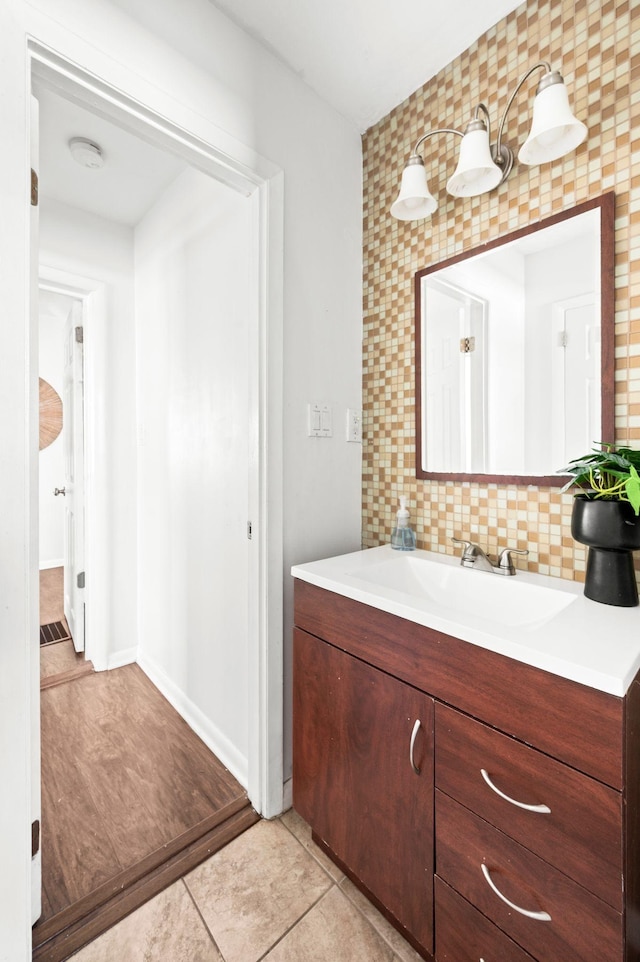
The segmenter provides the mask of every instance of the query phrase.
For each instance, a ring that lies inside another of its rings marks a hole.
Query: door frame
[[[254,248],[252,253],[257,281],[249,333],[254,352],[249,359],[252,390],[249,432],[250,444],[249,517],[252,522],[252,548],[249,566],[249,706],[248,797],[257,811],[265,817],[273,817],[283,810],[283,491],[282,426],[283,404],[283,171],[221,130],[206,141],[192,131],[81,68],[32,38],[28,40],[29,81],[36,76],[39,82],[183,157],[187,162],[252,200]],[[89,310],[85,359],[87,386],[85,429],[88,442],[86,560],[94,586],[87,609],[87,634],[90,639],[99,628],[99,560],[95,549],[98,518],[108,517],[108,507],[97,484],[101,469],[100,451],[96,449],[91,427],[96,408],[92,401],[99,389],[99,365],[96,360],[100,313],[106,325],[104,288],[95,284],[83,297]],[[95,636],[87,651],[96,666],[106,667],[101,641]],[[39,561],[31,557],[31,567]]]
[[[97,362],[101,348],[101,340],[107,333],[106,287],[103,283],[40,263],[38,274],[38,287],[49,292],[65,295],[81,303],[84,340],[85,414],[84,419],[84,492],[83,496],[85,516],[84,547],[84,567],[91,573],[85,595],[86,607],[85,636],[85,657],[92,662],[96,670],[108,669],[108,631],[105,560],[99,546],[107,543],[108,528],[107,517],[108,502],[104,491],[100,492],[100,478],[105,477],[107,454],[99,445],[103,434],[96,429],[96,398],[105,393],[104,367]]]

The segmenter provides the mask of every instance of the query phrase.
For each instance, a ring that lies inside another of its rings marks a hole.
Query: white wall
[[[63,446],[64,416],[63,412],[63,430],[54,441],[39,452],[39,564],[41,569],[62,565],[64,560],[64,498],[54,496],[54,489],[64,485],[64,450]],[[60,295],[62,311],[39,312],[39,375],[51,385],[61,398],[63,394],[64,340],[66,317],[71,305],[71,299]]]
[[[135,229],[135,263],[139,437],[139,662],[246,788],[248,759],[248,551],[254,546],[247,540],[249,452],[249,333],[255,299],[251,201],[192,168],[179,176]]]
[[[360,450],[342,439],[339,425],[347,407],[361,406],[361,145],[359,132],[312,93],[300,79],[227,20],[208,0],[138,0],[133,21],[123,10],[134,10],[133,0],[111,3],[106,0],[5,0],[0,7],[0,96],[4,149],[0,153],[0,208],[4,213],[0,239],[0,302],[16,323],[0,326],[0,353],[6,373],[0,384],[0,447],[5,485],[0,533],[2,537],[0,631],[2,638],[24,639],[34,611],[29,595],[37,562],[37,545],[31,548],[32,511],[28,417],[36,409],[25,390],[33,330],[17,321],[27,317],[28,293],[27,233],[28,159],[26,80],[27,33],[185,129],[252,165],[258,154],[284,170],[284,476],[286,511],[283,536],[286,605],[285,638],[288,688],[292,590],[288,572],[291,563],[360,546]],[[2,770],[0,861],[0,962],[26,962],[29,957],[29,852],[30,655],[25,644],[4,646],[0,669],[0,734]],[[332,401],[337,429],[333,439],[319,442],[306,439],[305,407],[308,400]],[[122,487],[121,472],[131,465],[131,459],[114,465],[114,480]],[[287,747],[291,736],[289,700],[285,728]]]
[[[89,451],[100,449],[100,476],[94,482],[107,492],[112,514],[100,538],[106,538],[106,566],[99,576],[107,581],[101,587],[108,603],[101,613],[101,623],[108,640],[107,658],[114,663],[122,659],[122,653],[135,648],[137,619],[136,458],[135,330],[134,323],[134,261],[133,230],[53,201],[42,203],[40,218],[40,265],[104,284],[108,307],[105,330],[88,332],[86,346],[100,352],[100,368],[104,373],[103,394],[97,421],[99,436],[90,438]],[[88,571],[87,591],[91,591],[90,579],[95,572]],[[86,641],[91,656],[91,637]]]

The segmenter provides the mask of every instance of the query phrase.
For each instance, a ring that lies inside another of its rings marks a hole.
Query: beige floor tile
[[[224,962],[207,931],[182,881],[178,881],[73,956],[73,962],[152,962]]]
[[[422,958],[402,936],[357,888],[350,880],[345,878],[341,885],[341,889],[390,946],[401,962],[422,962]]]
[[[265,962],[351,962],[393,962],[394,956],[392,949],[358,911],[340,889],[334,886],[322,899],[285,937],[266,957]]]
[[[311,835],[311,827],[292,809],[290,809],[281,816],[281,820],[297,839],[332,877],[339,882],[345,878],[344,874],[313,841]]]
[[[258,823],[188,875],[185,880],[226,962],[256,962],[331,886],[331,880],[304,848],[279,821],[265,821]]]

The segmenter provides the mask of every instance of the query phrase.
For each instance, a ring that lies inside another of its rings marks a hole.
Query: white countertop
[[[291,570],[292,576],[311,584],[560,676],[616,696],[623,696],[640,668],[640,607],[628,608],[600,604],[584,597],[582,584],[521,571],[512,577],[461,567],[458,558],[426,551],[402,552],[383,546],[295,566]],[[445,578],[454,578],[458,598],[464,597],[466,604],[460,605],[444,594],[423,592],[414,580],[405,577],[408,557],[450,568],[440,570]],[[503,597],[505,604],[495,603],[496,615],[477,616],[469,601],[480,592]],[[535,610],[537,596],[549,600],[561,609],[540,617]],[[526,612],[529,590],[531,594],[531,612]]]

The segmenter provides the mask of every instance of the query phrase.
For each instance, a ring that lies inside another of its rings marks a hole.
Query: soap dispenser
[[[415,550],[416,546],[416,541],[415,534],[409,524],[409,512],[406,507],[406,497],[400,497],[400,508],[397,513],[396,525],[393,529],[391,537],[391,545],[393,549],[408,551]]]

